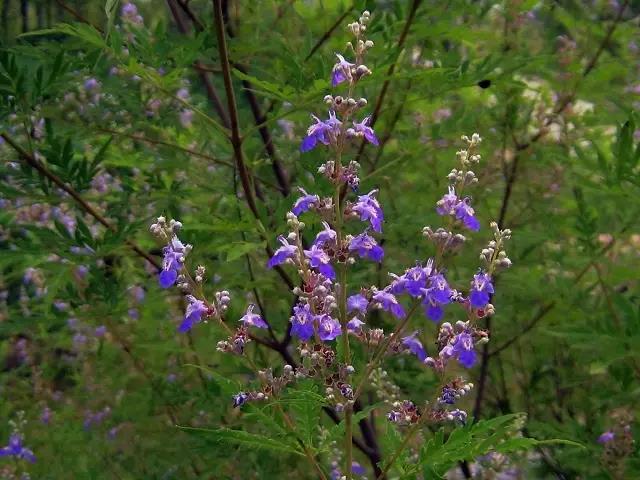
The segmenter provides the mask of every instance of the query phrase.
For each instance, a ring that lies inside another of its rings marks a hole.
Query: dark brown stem
[[[308,61],[315,53],[331,36],[335,30],[339,27],[354,8],[353,3],[330,27],[318,40],[307,55],[304,60],[304,62]]]

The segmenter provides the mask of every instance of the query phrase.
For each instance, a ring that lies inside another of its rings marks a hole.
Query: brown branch
[[[96,210],[74,189],[51,171],[42,163],[15,142],[15,140],[5,132],[0,132],[0,136],[18,153],[20,158],[24,160],[26,164],[37,171],[72,197],[77,204],[97,221],[110,230],[117,233],[117,229],[101,214]],[[138,255],[145,259],[159,271],[161,267],[160,263],[148,253],[143,250],[133,242],[125,239],[125,243]]]
[[[94,24],[84,17],[78,12],[74,9],[65,4],[62,0],[56,0],[56,2],[60,7],[71,15],[78,20],[91,26],[101,33],[104,33],[103,29],[97,25]]]
[[[304,60],[304,62],[308,61],[323,44],[330,38],[333,33],[342,23],[354,8],[356,5],[352,4],[347,9],[329,28],[318,40],[307,55]]]

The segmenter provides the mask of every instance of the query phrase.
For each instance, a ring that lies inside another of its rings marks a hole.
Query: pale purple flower
[[[422,362],[426,359],[427,356],[426,351],[417,336],[419,331],[415,331],[410,335],[402,338],[402,345],[408,349],[412,353]]]
[[[328,146],[335,139],[340,132],[341,125],[341,121],[337,119],[335,112],[331,111],[330,110],[328,119],[324,121],[313,115],[312,116],[316,123],[312,125],[308,128],[306,137],[303,140],[300,147],[301,152],[307,152],[315,148],[318,142]]]
[[[610,431],[607,431],[603,433],[598,437],[598,443],[603,444],[605,444],[614,440],[615,436],[614,432]]]
[[[404,318],[406,314],[402,305],[398,302],[396,298],[392,293],[382,290],[374,294],[372,298],[382,309],[389,312],[397,318],[399,319]]]
[[[353,317],[347,324],[347,330],[350,332],[359,332],[364,324],[366,323],[357,317]]]
[[[489,303],[491,295],[494,293],[494,289],[491,277],[488,273],[480,272],[474,275],[474,278],[471,283],[471,289],[469,293],[469,300],[471,305],[476,308],[484,308]]]
[[[320,200],[318,195],[311,195],[307,193],[304,189],[301,188],[299,189],[303,196],[297,199],[293,206],[291,211],[294,215],[298,216],[314,207]]]
[[[0,448],[0,457],[5,456],[9,456],[14,457],[17,459],[22,459],[32,463],[36,463],[36,458],[31,450],[23,446],[22,440],[23,442],[22,436],[18,433],[12,433],[10,436],[9,443],[6,447]]]
[[[321,247],[327,244],[332,244],[336,242],[337,238],[337,234],[330,226],[327,222],[323,222],[324,229],[319,232],[314,240],[313,245],[317,245],[317,246]]]
[[[381,262],[383,258],[384,254],[383,248],[379,246],[375,240],[365,232],[353,238],[349,244],[349,251],[357,253],[362,258],[368,258],[377,262]]]
[[[284,263],[289,259],[294,257],[297,253],[297,249],[296,245],[291,245],[284,236],[279,236],[278,239],[283,246],[277,249],[272,257],[267,263],[268,268],[272,268],[275,266],[280,265]]]
[[[100,84],[94,77],[87,79],[84,83],[84,89],[88,91],[91,91],[96,90],[99,88]]]
[[[192,123],[194,115],[194,111],[190,109],[184,109],[180,111],[179,118],[180,124],[185,128],[190,128],[192,125]]]
[[[334,280],[335,278],[335,272],[330,263],[330,258],[326,252],[320,247],[313,244],[310,250],[305,250],[304,253],[312,268],[316,269],[327,278]]]
[[[372,127],[369,126],[371,121],[371,117],[367,116],[360,122],[353,121],[353,129],[356,134],[362,135],[370,143],[377,146],[379,145],[379,141]]]
[[[357,213],[362,221],[369,221],[372,229],[376,232],[381,233],[382,231],[382,223],[384,219],[383,212],[378,201],[375,197],[378,191],[374,190],[367,194],[358,197],[358,201],[350,208]]]
[[[255,306],[251,304],[248,306],[244,316],[240,318],[239,322],[243,322],[246,327],[253,326],[257,328],[265,329],[269,327],[268,326],[261,316],[257,314],[253,313]]]
[[[365,314],[367,310],[369,302],[365,296],[361,294],[358,294],[347,297],[347,311],[349,312],[358,311],[363,314]]]
[[[335,53],[338,58],[338,62],[333,66],[331,78],[331,82],[333,87],[335,87],[341,83],[348,80],[352,79],[351,69],[355,65],[345,60],[345,59],[342,55]]]
[[[436,210],[438,214],[444,216],[449,215],[453,215],[455,212],[455,208],[459,201],[453,186],[449,186],[448,193],[443,196],[436,204]]]
[[[293,308],[294,314],[290,319],[291,325],[291,334],[303,341],[307,341],[314,335],[314,318],[312,313],[308,304],[298,304]]]
[[[190,330],[196,323],[200,322],[203,314],[207,313],[208,309],[204,302],[191,295],[187,295],[186,298],[189,303],[187,306],[184,319],[178,328],[178,332],[184,333]]]
[[[100,338],[104,337],[107,332],[107,330],[106,326],[102,325],[97,327],[96,327],[94,331],[94,335],[98,338]]]
[[[338,337],[342,332],[341,326],[338,320],[332,318],[329,314],[324,314],[318,317],[318,334],[319,338],[323,341],[331,341]]]
[[[186,253],[186,248],[178,238],[174,236],[168,245],[163,248],[163,265],[159,277],[159,283],[162,288],[169,288],[175,284],[178,274],[182,267]]]

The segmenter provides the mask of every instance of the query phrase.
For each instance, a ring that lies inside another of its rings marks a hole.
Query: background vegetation
[[[313,478],[313,469],[298,456],[225,442],[215,436],[178,429],[176,425],[212,428],[222,425],[258,433],[274,428],[259,409],[239,412],[229,400],[250,377],[242,363],[216,352],[216,342],[227,336],[218,325],[202,325],[187,336],[175,333],[185,307],[181,296],[159,289],[152,264],[161,261],[160,251],[147,228],[160,213],[183,222],[182,240],[194,245],[191,262],[207,266],[211,289],[228,289],[233,297],[229,318],[241,317],[247,293],[270,320],[279,342],[285,332],[293,296],[276,272],[264,268],[267,258],[256,215],[272,239],[285,228],[285,215],[296,197],[295,186],[326,194],[329,187],[313,178],[324,153],[299,154],[298,147],[312,112],[319,113],[335,56],[345,43],[344,26],[366,8],[373,12],[369,35],[376,45],[368,64],[375,74],[362,82],[381,142],[380,148],[365,147],[356,155],[362,166],[362,192],[378,187],[386,218],[384,264],[366,267],[384,283],[387,271],[396,272],[430,253],[421,227],[438,224],[434,203],[442,196],[462,133],[480,132],[484,140],[474,206],[485,226],[492,218],[515,232],[508,251],[514,267],[497,278],[496,315],[486,320],[492,334],[479,366],[468,373],[477,387],[464,406],[477,419],[524,411],[523,434],[538,439],[567,438],[585,447],[551,446],[511,456],[521,478],[639,478],[640,459],[636,445],[603,446],[596,441],[602,432],[627,426],[636,438],[640,379],[640,298],[638,286],[640,239],[640,128],[634,112],[640,103],[639,3],[635,1],[340,1],[223,1],[244,150],[258,204],[252,213],[240,186],[231,145],[224,132],[229,123],[210,2],[201,0],[136,1],[141,20],[127,14],[118,0],[4,0],[0,2],[0,160],[0,419],[15,419],[23,412],[25,441],[39,460],[24,469],[36,478]],[[436,385],[429,370],[398,358],[387,365],[401,389],[419,395]],[[471,277],[481,239],[453,261],[456,277]],[[253,343],[249,354],[262,365],[280,365],[283,349]],[[383,416],[370,419],[376,425],[381,450],[392,451],[394,435]],[[0,474],[10,478],[25,467],[0,457]],[[332,422],[318,411],[306,417],[309,430]],[[7,440],[12,426],[0,420],[0,439]],[[488,469],[479,478],[494,478]]]

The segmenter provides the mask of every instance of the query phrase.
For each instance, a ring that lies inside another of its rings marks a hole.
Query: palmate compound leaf
[[[297,446],[282,439],[275,439],[263,435],[251,433],[243,430],[235,430],[227,428],[210,429],[185,426],[179,426],[177,427],[188,432],[200,433],[215,441],[226,444],[238,446],[247,449],[267,450],[275,453],[284,454],[291,454],[303,456],[305,455]]]
[[[485,420],[456,429],[447,437],[441,428],[421,449],[418,462],[406,468],[404,478],[413,478],[419,471],[424,470],[424,478],[429,479],[441,478],[450,469],[456,466],[458,462],[469,461],[493,451],[504,453],[530,449],[540,445],[555,444],[562,444],[581,447],[578,443],[565,440],[547,440],[543,441],[519,436],[519,432],[525,420],[525,416],[521,414],[511,414]]]

